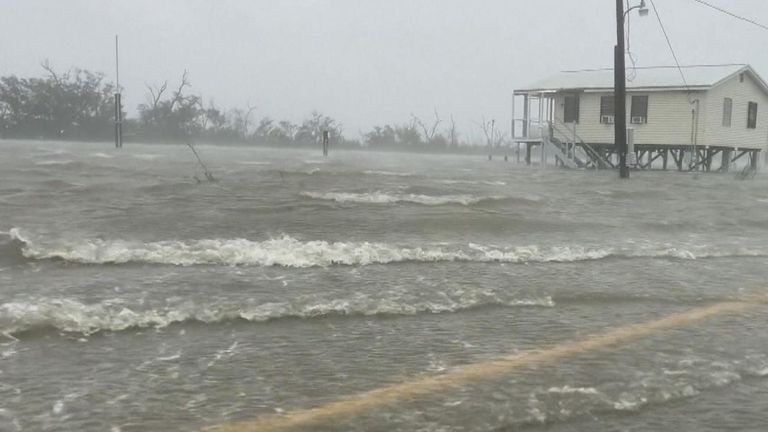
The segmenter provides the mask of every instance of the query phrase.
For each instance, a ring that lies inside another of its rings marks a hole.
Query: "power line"
[[[687,90],[689,88],[688,84],[679,61],[670,40],[657,9],[655,5],[654,0],[650,0],[651,5],[653,9],[659,23],[662,31],[675,62],[684,84]]]
[[[764,25],[753,20],[736,14],[732,12],[728,11],[717,6],[707,2],[703,0],[692,0],[701,4],[732,17],[741,20],[759,27],[765,30],[768,30],[768,26]]]

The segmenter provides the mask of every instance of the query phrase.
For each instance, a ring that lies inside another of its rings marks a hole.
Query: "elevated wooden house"
[[[680,170],[726,171],[739,160],[746,160],[749,167],[757,169],[758,153],[768,145],[768,85],[750,65],[712,65],[708,66],[628,68],[627,93],[627,120],[631,162],[639,169],[675,167]],[[513,137],[519,148],[525,146],[526,162],[530,164],[532,152],[541,151],[540,162],[545,163],[550,155],[556,163],[572,167],[616,167],[618,159],[614,147],[614,120],[613,69],[562,72],[534,83],[524,89],[515,90],[513,108],[520,118],[513,113]]]

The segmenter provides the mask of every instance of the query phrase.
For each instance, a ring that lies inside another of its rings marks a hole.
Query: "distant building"
[[[768,85],[750,65],[711,65],[712,66],[658,67],[627,69],[627,124],[633,152],[639,168],[667,168],[670,161],[680,170],[727,170],[737,160],[747,160],[750,167],[757,168],[758,153],[768,145]],[[541,146],[541,161],[546,164],[547,154],[552,155],[557,163],[573,167],[611,167],[617,164],[614,148],[614,78],[612,69],[562,72],[514,92],[516,119],[513,124],[515,142],[526,145],[526,161],[530,164],[532,148]]]

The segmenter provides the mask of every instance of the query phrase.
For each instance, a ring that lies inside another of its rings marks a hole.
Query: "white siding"
[[[754,81],[747,72],[742,83],[737,76],[709,90],[706,105],[702,105],[702,122],[707,124],[702,137],[700,134],[699,144],[715,146],[719,145],[746,148],[764,148],[768,140],[768,97]],[[758,102],[758,115],[756,129],[747,129],[747,114],[749,101]],[[729,98],[733,99],[731,126],[727,127],[722,125],[724,98]]]
[[[679,91],[640,93],[628,92],[626,104],[627,126],[635,128],[635,144],[676,145],[691,145],[692,120],[690,99],[704,99],[702,92],[694,92],[689,95],[685,92]],[[579,122],[576,126],[576,132],[584,141],[591,143],[612,144],[614,140],[614,126],[600,123],[600,96],[612,96],[613,92],[597,93],[580,93],[580,109]],[[629,123],[631,112],[631,98],[633,94],[648,96],[648,123],[635,125]],[[563,115],[563,97],[561,93],[555,96],[555,118],[562,123]],[[763,113],[758,109],[759,115],[768,115],[768,104]],[[700,139],[703,125],[700,119]],[[758,121],[759,128],[762,117]]]
[[[614,132],[613,125],[600,124],[600,96],[613,94],[580,93],[579,123],[575,125],[576,133],[585,141],[589,143],[614,143]],[[563,119],[564,109],[563,94],[557,94],[555,98],[555,106],[554,115],[556,119],[556,123],[562,123]],[[561,139],[571,139],[571,137],[558,137]],[[569,126],[574,127],[570,123]]]

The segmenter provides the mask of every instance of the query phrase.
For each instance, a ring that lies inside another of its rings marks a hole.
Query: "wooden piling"
[[[531,164],[531,155],[532,147],[531,149],[532,144],[530,142],[526,142],[528,143],[525,143],[526,147],[526,152],[525,159],[526,165],[530,166]]]

